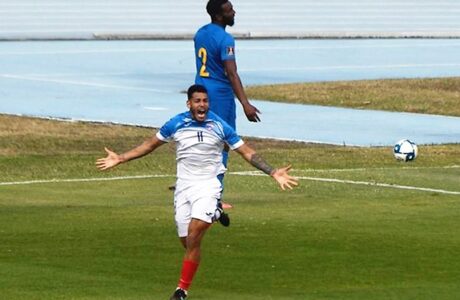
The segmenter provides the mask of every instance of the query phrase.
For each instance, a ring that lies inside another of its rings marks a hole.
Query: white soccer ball
[[[417,157],[418,153],[418,149],[417,145],[413,142],[407,139],[403,139],[403,140],[398,141],[395,145],[393,149],[394,156],[397,160],[406,161],[404,162],[411,161],[412,161]]]

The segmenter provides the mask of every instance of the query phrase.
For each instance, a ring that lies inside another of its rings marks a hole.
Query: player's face
[[[225,25],[232,26],[234,25],[235,11],[231,2],[229,1],[222,5],[221,13],[223,21]]]
[[[200,122],[202,122],[206,119],[207,113],[209,109],[208,97],[206,93],[199,92],[195,92],[194,94],[193,92],[191,99],[188,99],[187,104],[188,107],[192,115],[192,118]]]

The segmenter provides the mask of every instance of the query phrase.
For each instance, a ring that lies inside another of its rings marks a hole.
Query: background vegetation
[[[281,101],[305,104],[311,104],[357,108],[420,113],[460,116],[460,78],[438,78],[436,79],[406,79],[372,80],[337,82],[307,83],[273,85],[261,86],[251,86],[246,89],[247,93],[250,98],[274,101]]]

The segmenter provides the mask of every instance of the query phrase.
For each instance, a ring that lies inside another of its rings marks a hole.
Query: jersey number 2
[[[205,48],[200,48],[198,52],[198,57],[201,58],[202,65],[200,69],[199,75],[202,77],[209,77],[209,72],[206,71],[207,56],[207,52]]]

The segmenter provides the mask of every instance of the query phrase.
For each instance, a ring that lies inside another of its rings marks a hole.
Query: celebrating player
[[[252,165],[270,176],[276,181],[283,190],[290,189],[298,184],[296,179],[289,175],[290,166],[276,169],[272,167],[259,155],[254,150],[244,143],[234,130],[225,121],[209,110],[207,90],[201,85],[192,85],[187,91],[188,99],[186,103],[189,111],[177,115],[164,124],[156,134],[140,145],[120,155],[106,148],[107,156],[96,161],[97,167],[101,170],[106,170],[120,164],[143,156],[153,151],[160,146],[172,140],[176,142],[177,178],[174,197],[175,219],[179,238],[185,250],[180,279],[176,290],[170,300],[184,300],[187,296],[187,292],[200,263],[200,245],[204,235],[213,222],[217,220],[222,212],[218,205],[222,188],[217,176],[224,167],[222,163],[222,150],[225,143],[239,154]]]
[[[236,129],[236,109],[234,95],[238,98],[249,121],[254,122],[260,121],[258,114],[259,110],[249,103],[237,71],[237,67],[235,57],[235,42],[233,36],[225,31],[226,26],[233,26],[234,22],[235,12],[231,2],[227,0],[209,0],[207,4],[206,9],[211,18],[211,22],[198,30],[194,38],[196,65],[197,70],[195,83],[205,86],[208,92],[210,110],[218,115],[234,129]],[[227,166],[229,148],[225,146],[223,154],[223,163],[226,168]],[[224,213],[220,222],[225,226],[229,226],[229,219]],[[225,170],[218,176],[222,184]]]

